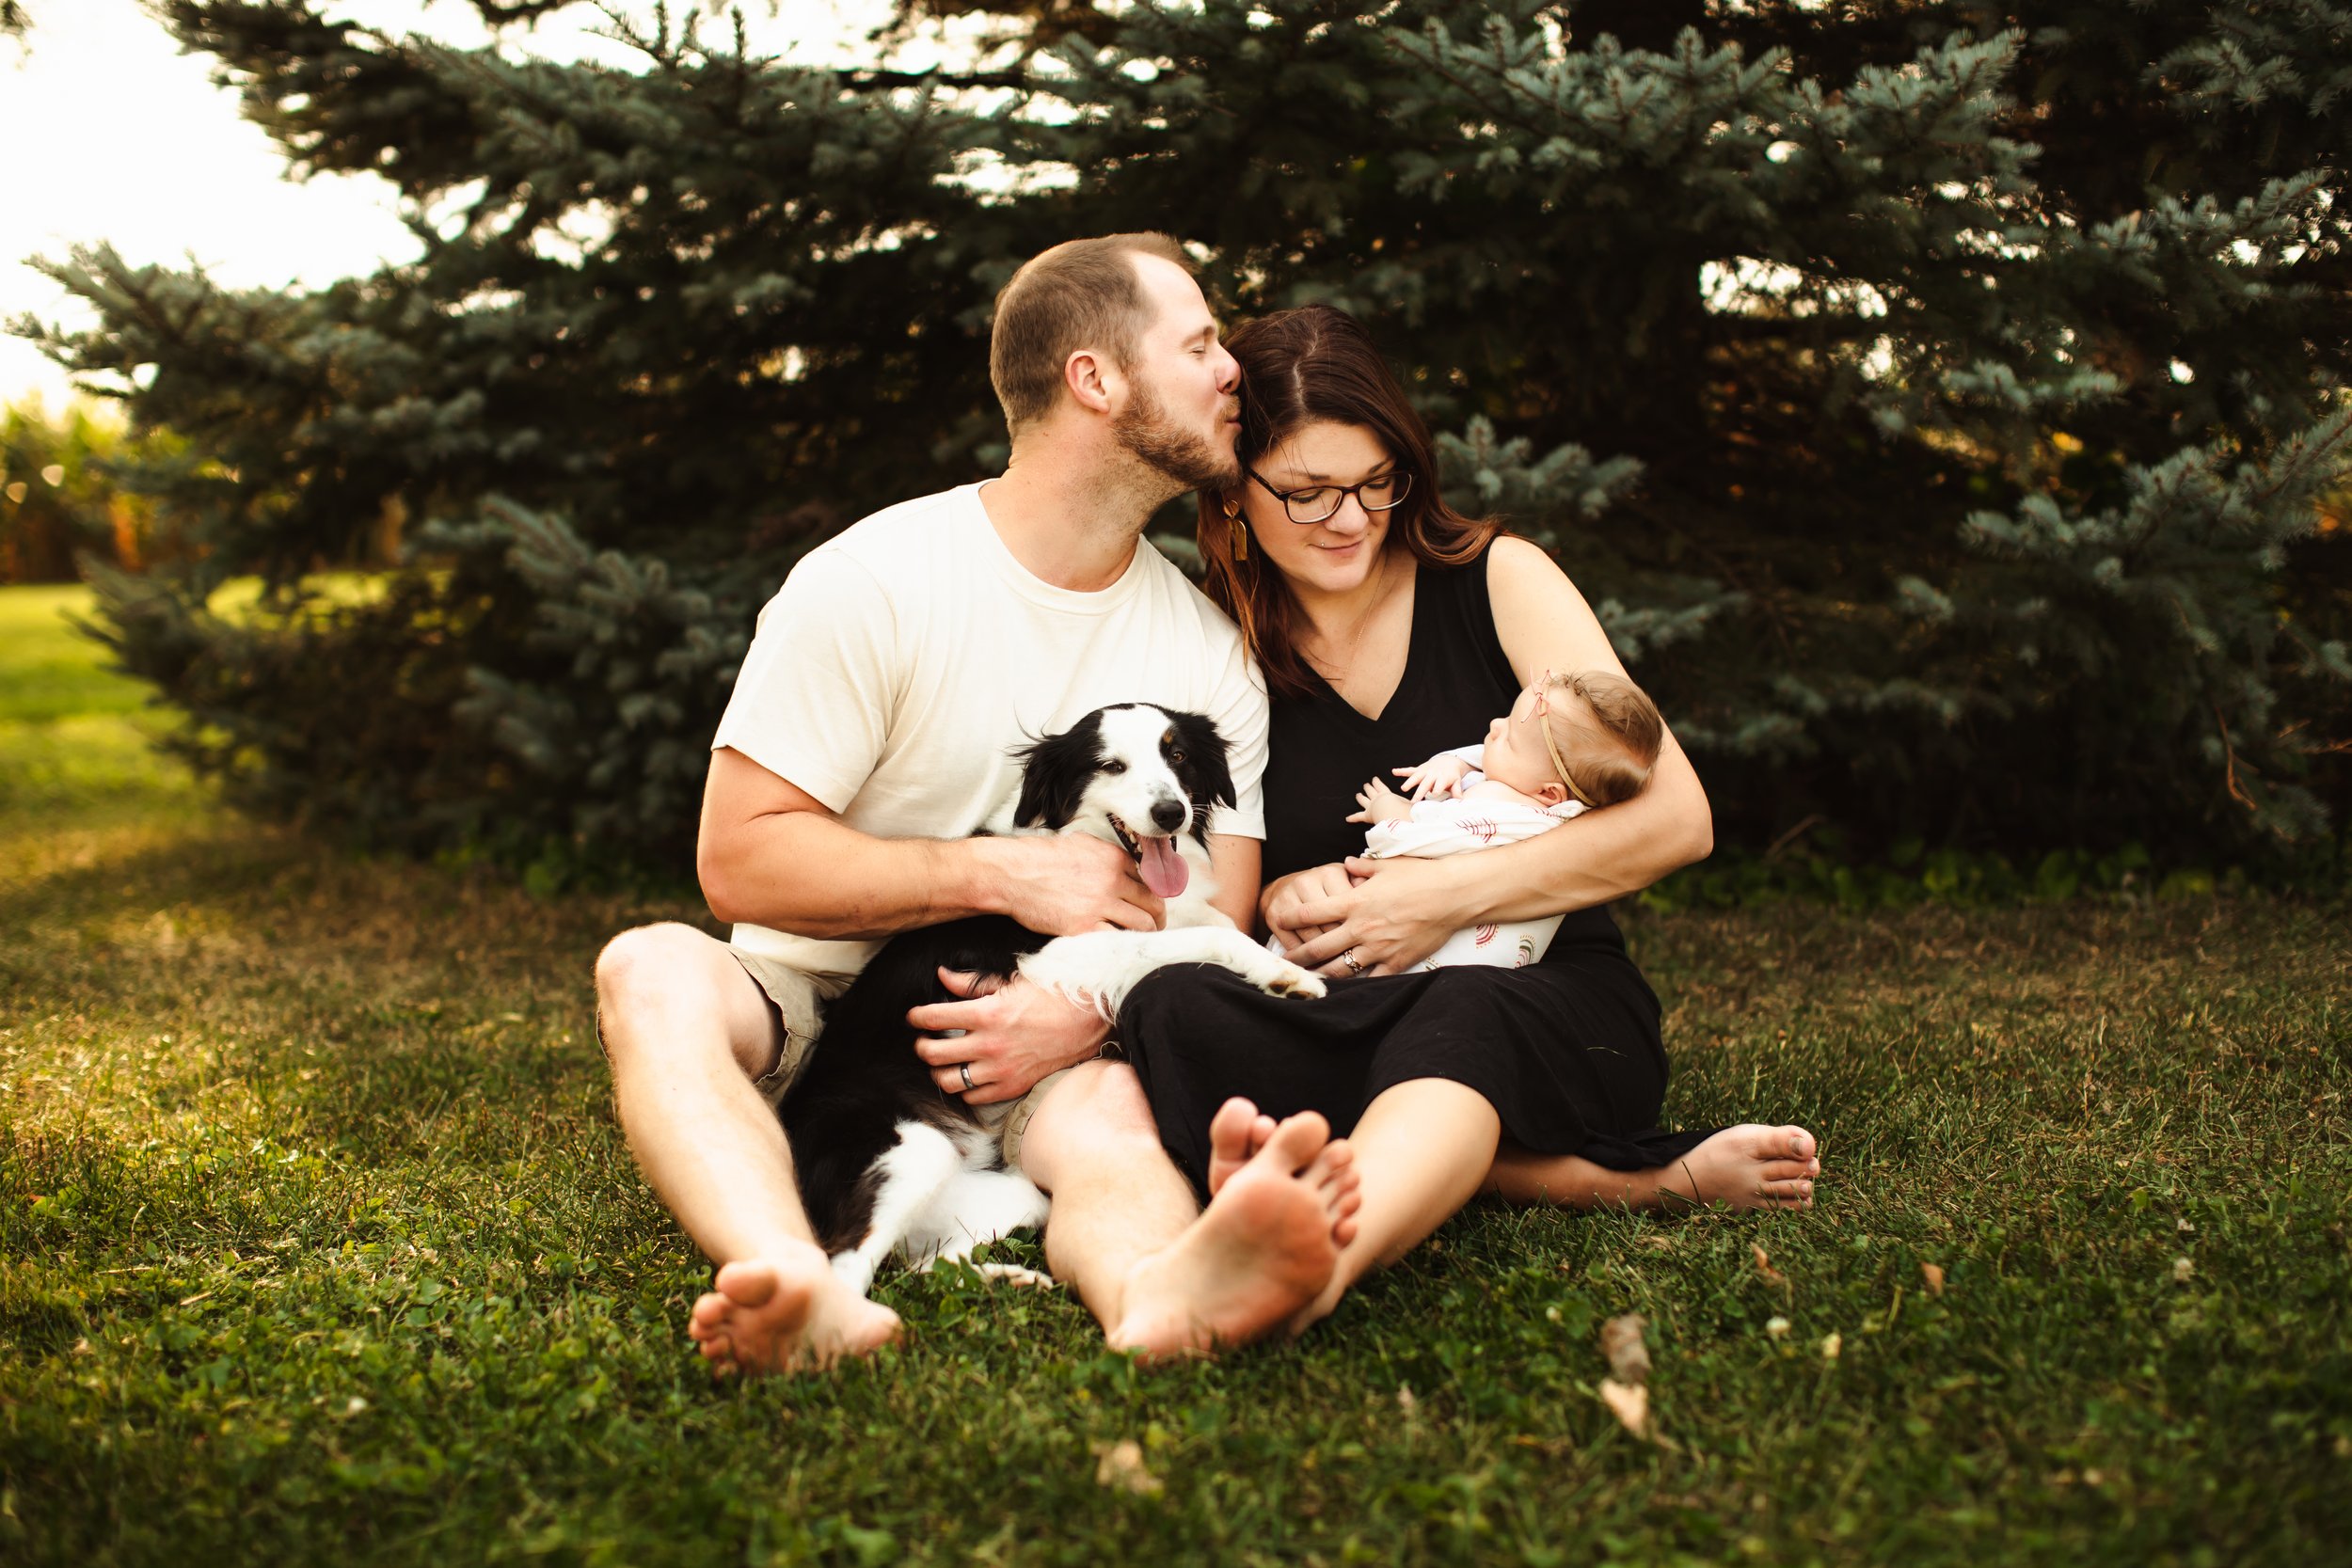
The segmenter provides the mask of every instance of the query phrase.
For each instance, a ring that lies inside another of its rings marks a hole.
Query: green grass
[[[1679,1119],[1795,1116],[1821,1132],[1828,1168],[1814,1214],[1656,1220],[1475,1210],[1301,1342],[1162,1370],[1107,1355],[1074,1301],[945,1277],[883,1282],[910,1328],[904,1347],[827,1379],[713,1388],[685,1348],[682,1315],[707,1271],[639,1180],[618,1135],[590,1029],[586,967],[606,934],[663,909],[529,898],[498,883],[341,854],[223,815],[167,766],[121,760],[139,736],[135,702],[47,628],[64,596],[10,589],[0,600],[0,1558],[11,1562],[1253,1562],[2193,1563],[2344,1561],[2352,1533],[2352,1152],[2346,1139],[2352,985],[2341,912],[2249,897],[1853,915],[1814,909],[1638,916],[1629,934],[1667,1004]],[[1599,1324],[1628,1309],[1648,1317],[1661,1447],[1629,1438],[1597,1400]],[[1131,1438],[1162,1489],[1145,1496],[1097,1482],[1097,1449]],[[25,767],[52,768],[46,794],[18,787]]]

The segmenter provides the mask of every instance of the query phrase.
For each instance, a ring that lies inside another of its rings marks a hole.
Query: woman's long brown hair
[[[1237,455],[1252,467],[1268,451],[1311,424],[1327,422],[1367,428],[1411,477],[1411,490],[1392,514],[1387,550],[1403,544],[1421,562],[1441,567],[1458,566],[1475,558],[1499,530],[1495,522],[1466,517],[1447,506],[1438,491],[1436,455],[1427,430],[1360,323],[1337,308],[1315,305],[1272,313],[1239,326],[1225,344],[1242,366],[1242,427]],[[1202,491],[1197,534],[1210,598],[1237,622],[1273,692],[1302,694],[1314,690],[1313,677],[1296,644],[1297,604],[1287,582],[1258,549],[1237,561],[1233,545],[1248,524],[1245,516],[1226,517],[1223,505],[1240,495]]]

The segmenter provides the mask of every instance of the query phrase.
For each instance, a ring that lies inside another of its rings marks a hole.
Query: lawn
[[[588,964],[612,929],[696,908],[532,897],[487,878],[344,854],[230,816],[144,745],[154,721],[58,622],[72,592],[0,590],[0,1558],[10,1562],[1216,1562],[2312,1563],[2352,1556],[2351,954],[2341,910],[2243,895],[1853,914],[1810,906],[1629,916],[1629,935],[1666,1002],[1679,1121],[1796,1117],[1821,1133],[1827,1168],[1813,1214],[1655,1219],[1475,1210],[1300,1343],[1157,1370],[1105,1354],[1074,1300],[945,1275],[880,1285],[910,1327],[903,1347],[828,1378],[713,1386],[681,1332],[707,1270],[640,1181],[617,1132],[589,1022]],[[1626,1311],[1647,1319],[1657,1443],[1630,1436],[1599,1399],[1601,1323]],[[1141,1470],[1103,1465],[1131,1440]]]

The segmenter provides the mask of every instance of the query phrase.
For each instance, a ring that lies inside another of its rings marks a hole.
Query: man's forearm
[[[993,840],[880,839],[814,812],[787,812],[752,820],[713,840],[707,836],[697,859],[705,896],[716,917],[824,939],[879,938],[963,916],[1002,911],[987,862]]]

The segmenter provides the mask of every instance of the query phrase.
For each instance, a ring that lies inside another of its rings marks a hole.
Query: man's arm
[[[730,747],[713,751],[698,837],[697,871],[707,900],[716,917],[820,938],[876,938],[971,914],[1003,913],[1040,932],[1062,936],[1108,925],[1134,929],[1154,929],[1163,914],[1163,903],[1141,884],[1129,859],[1114,846],[1081,835],[931,840],[878,838],[849,827],[812,796]]]
[[[917,1029],[938,1035],[960,1029],[960,1037],[920,1039],[916,1048],[944,1093],[960,1096],[975,1107],[1017,1099],[1049,1073],[1097,1054],[1109,1029],[1099,1016],[1040,986],[1019,979],[995,990],[985,990],[972,976],[942,972],[943,984],[964,1000],[923,1006],[909,1012],[909,1022]],[[1218,892],[1211,903],[1247,933],[1253,920],[1262,847],[1258,839],[1214,833],[1208,844]],[[965,1092],[958,1068],[969,1064],[976,1088]]]

